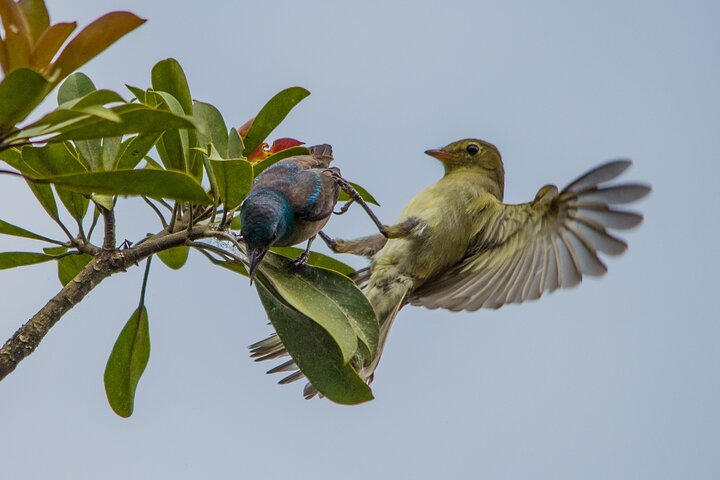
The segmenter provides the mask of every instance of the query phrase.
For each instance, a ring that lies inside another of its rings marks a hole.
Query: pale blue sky
[[[139,268],[107,280],[53,329],[39,349],[0,385],[0,461],[4,477],[33,479],[274,478],[720,479],[720,415],[719,228],[720,48],[720,3],[709,1],[556,1],[332,2],[310,1],[241,2],[47,0],[54,21],[78,19],[84,24],[111,9],[128,9],[149,21],[83,69],[101,87],[123,91],[123,83],[147,87],[152,64],[171,55],[179,60],[187,73],[194,97],[215,104],[231,124],[240,125],[279,89],[300,84],[312,92],[276,133],[313,143],[330,142],[345,176],[366,186],[383,203],[379,216],[390,223],[413,194],[439,178],[442,166],[421,152],[472,135],[495,143],[503,154],[507,172],[506,201],[525,202],[546,182],[565,183],[589,168],[613,157],[631,157],[636,163],[626,178],[653,183],[654,194],[636,207],[647,215],[644,225],[625,235],[631,249],[620,259],[608,259],[609,275],[524,305],[460,314],[409,307],[401,311],[373,385],[376,401],[355,408],[301,399],[301,385],[281,386],[248,358],[246,346],[270,332],[256,294],[246,279],[212,267],[196,254],[179,273],[155,263],[147,296],[153,351],[137,393],[135,414],[128,421],[115,416],[105,402],[102,371],[117,334],[136,305],[142,273]],[[0,272],[1,342],[60,288],[50,264]],[[12,177],[0,178],[0,218],[46,234],[59,235],[32,201],[26,187]],[[136,239],[157,226],[139,202],[127,201],[119,209],[120,238]],[[330,233],[347,238],[373,230],[364,214],[354,211],[328,225]],[[29,242],[0,237],[0,250],[33,249]]]

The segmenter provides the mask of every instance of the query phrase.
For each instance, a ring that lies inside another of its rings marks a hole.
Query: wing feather
[[[537,298],[558,288],[569,288],[578,285],[584,276],[600,276],[608,271],[598,254],[617,255],[627,250],[627,243],[607,231],[612,229],[623,230],[634,227],[642,221],[642,214],[611,207],[636,201],[649,193],[650,187],[635,183],[605,185],[627,170],[632,163],[626,159],[603,164],[581,176],[559,192],[552,186],[541,188],[534,202],[517,205],[499,205],[499,213],[488,218],[468,254],[461,262],[439,276],[428,280],[416,290],[409,299],[410,303],[427,307],[474,311],[480,308],[497,308],[510,303],[519,303]]]

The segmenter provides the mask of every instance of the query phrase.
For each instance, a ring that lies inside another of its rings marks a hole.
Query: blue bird
[[[292,246],[308,240],[306,250],[292,263],[297,267],[306,261],[312,241],[328,221],[338,200],[340,188],[339,169],[329,166],[333,159],[331,145],[319,145],[311,148],[311,154],[291,157],[281,161],[263,171],[254,181],[251,190],[240,208],[241,233],[248,249],[249,275],[252,281],[259,265],[270,247],[277,246]]]

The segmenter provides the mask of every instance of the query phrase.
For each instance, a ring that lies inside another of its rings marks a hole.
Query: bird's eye
[[[478,153],[480,149],[478,145],[474,144],[471,144],[466,147],[466,151],[471,155],[474,155]]]

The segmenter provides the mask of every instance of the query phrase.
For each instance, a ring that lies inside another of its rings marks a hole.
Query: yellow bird
[[[608,270],[597,254],[618,255],[626,250],[628,244],[609,233],[608,229],[627,230],[642,222],[642,214],[612,207],[640,199],[650,192],[650,186],[639,184],[608,184],[632,165],[629,160],[612,161],[587,172],[560,191],[553,185],[542,186],[532,202],[514,205],[503,203],[504,169],[500,153],[494,145],[478,139],[465,139],[425,152],[441,161],[445,168],[445,177],[415,196],[401,213],[400,222],[392,227],[401,238],[387,239],[380,235],[350,241],[336,240],[323,236],[332,250],[339,253],[353,253],[372,257],[371,268],[360,272],[356,280],[374,308],[380,325],[378,355],[364,364],[359,374],[368,382],[372,380],[393,321],[401,308],[407,304],[458,311],[500,307],[506,304],[536,299],[546,292],[578,285],[584,275],[601,276]],[[251,346],[253,356],[263,359],[275,358],[286,353],[278,337],[274,336]],[[270,371],[289,371],[297,368],[292,360]],[[317,392],[308,384],[304,394],[309,398]],[[301,378],[299,370],[281,383]]]

